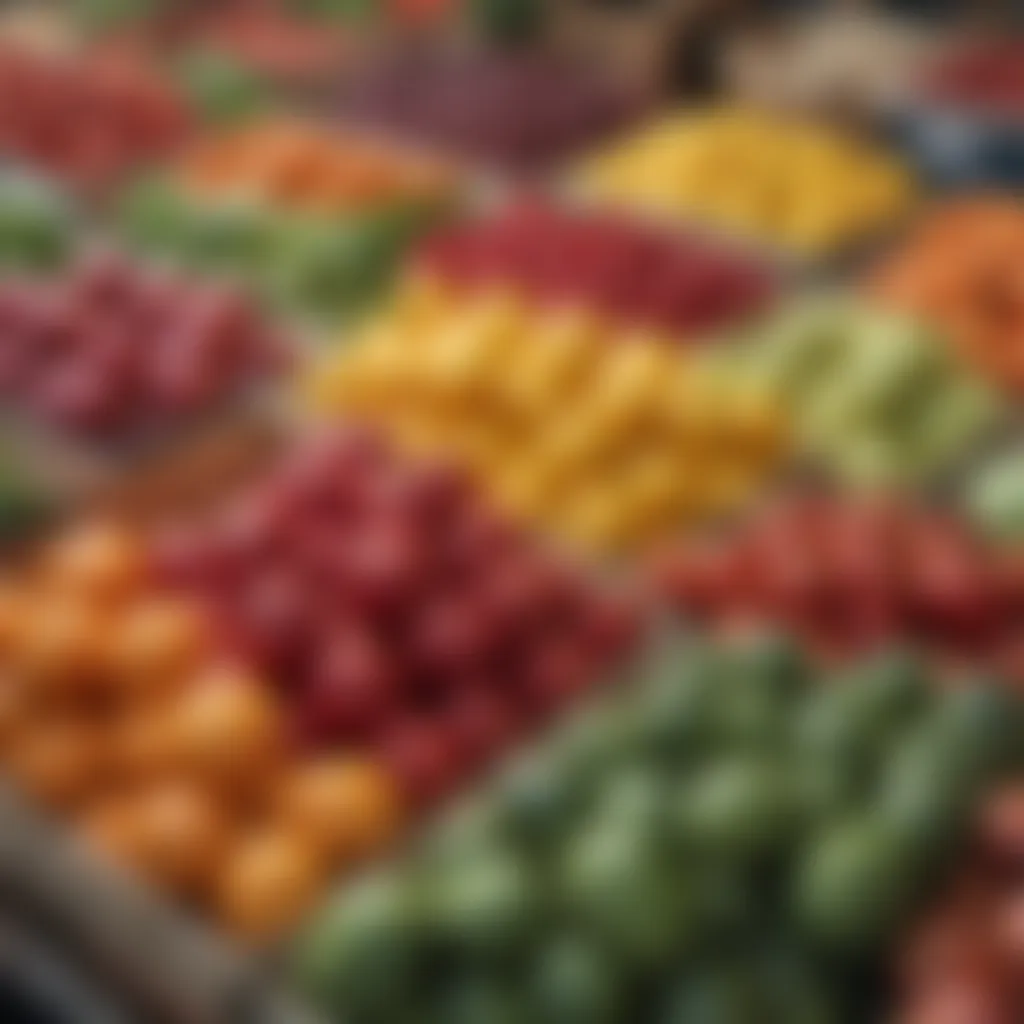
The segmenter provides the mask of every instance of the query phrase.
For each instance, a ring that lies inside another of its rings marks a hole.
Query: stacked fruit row
[[[914,661],[893,653],[825,677],[803,664],[786,645],[752,643],[692,650],[631,692],[562,731],[525,763],[505,775],[398,867],[355,885],[315,920],[300,946],[296,974],[334,1020],[402,1021],[414,1006],[417,1019],[458,1024],[484,1021],[709,1022],[881,1019],[885,1002],[885,956],[916,909],[987,784],[1004,776],[1022,740],[1019,705],[1002,693],[969,682],[943,693]]]
[[[553,55],[508,51],[422,53],[413,51],[370,67],[352,86],[342,105],[345,115],[392,133],[398,137],[418,140],[433,148],[458,154],[470,162],[513,173],[546,173],[580,150],[625,125],[641,106],[628,91],[588,68],[556,59]]]
[[[752,376],[780,398],[792,419],[800,453],[850,485],[887,487],[923,484],[946,473],[1000,423],[1006,413],[994,394],[946,349],[943,332],[948,329],[944,322],[916,319],[841,296],[793,302],[769,319],[754,324],[735,349],[722,352],[724,366]]]
[[[158,161],[181,145],[190,130],[190,115],[183,100],[159,77],[146,68],[123,62],[97,62],[85,57],[55,56],[5,44],[0,52],[0,153],[24,162],[87,192],[108,188],[142,166]]]
[[[485,284],[512,285],[538,299],[555,305],[579,305],[594,308],[611,318],[677,334],[683,338],[708,335],[762,311],[770,302],[779,285],[771,271],[754,260],[695,236],[675,236],[642,227],[626,219],[601,212],[580,213],[547,202],[516,202],[492,218],[453,226],[450,230],[435,232],[420,254],[419,263],[423,270],[463,288]]]
[[[309,390],[317,407],[378,425],[412,450],[450,452],[467,465],[500,505],[518,518],[575,547],[603,553],[629,552],[685,524],[696,524],[741,505],[758,491],[785,449],[786,431],[781,409],[764,390],[708,371],[676,344],[644,329],[628,329],[583,309],[546,310],[522,300],[513,290],[489,289],[454,295],[442,285],[427,279],[411,282],[387,311],[370,321],[349,347],[316,363]]]
[[[140,248],[192,268],[233,276],[297,315],[332,320],[360,309],[386,285],[409,244],[454,207],[456,179],[444,165],[367,139],[330,131],[302,121],[262,120],[251,126],[219,135],[189,151],[172,173],[159,180],[143,181],[122,200],[118,226],[123,237]]]
[[[353,864],[386,844],[396,832],[404,810],[395,780],[378,762],[359,757],[297,753],[290,748],[286,711],[267,686],[218,647],[200,606],[167,596],[152,577],[142,539],[122,530],[99,526],[79,529],[46,548],[0,595],[0,655],[4,676],[0,714],[0,761],[13,780],[48,809],[69,816],[95,847],[127,870],[198,908],[207,907],[239,935],[259,940],[294,922],[326,887],[334,869]]]
[[[181,162],[177,174],[183,188],[203,199],[243,199],[282,205],[315,214],[362,210],[398,200],[411,201],[436,200],[449,192],[453,183],[451,173],[438,163],[423,157],[400,157],[394,148],[373,140],[339,134],[306,122],[266,121],[225,133],[194,148]]]
[[[973,197],[949,203],[924,219],[875,274],[871,286],[879,300],[929,317],[947,331],[950,339],[970,363],[1004,389],[1015,392],[1024,387],[1024,306],[1021,299],[1020,253],[1024,250],[1024,207],[1009,197]]]
[[[915,189],[908,170],[892,157],[826,128],[782,119],[759,111],[725,109],[706,112],[679,114],[641,130],[596,156],[581,172],[579,187],[594,200],[639,209],[656,216],[703,222],[796,258],[819,258],[864,241],[893,226],[911,209]]]
[[[124,442],[154,435],[217,408],[248,385],[267,377],[287,354],[251,302],[227,288],[141,266],[120,256],[101,253],[85,256],[52,280],[13,278],[0,282],[0,392],[7,410],[17,410],[76,439]]]
[[[298,4],[281,0],[231,0],[213,5],[152,0],[123,0],[114,4],[100,0],[79,0],[76,11],[94,45],[102,45],[117,52],[135,54],[150,60],[163,61],[213,54],[257,77],[288,85],[299,85],[333,78],[345,55],[347,39],[332,24],[316,15],[316,3]]]
[[[1024,565],[1018,553],[1001,553],[952,515],[906,501],[872,498],[855,500],[820,495],[788,498],[716,537],[683,544],[657,554],[651,567],[659,588],[682,614],[717,629],[763,620],[784,625],[828,657],[846,656],[899,640],[912,641],[952,664],[984,664],[1021,684],[1024,678],[1018,632],[1024,610]]]

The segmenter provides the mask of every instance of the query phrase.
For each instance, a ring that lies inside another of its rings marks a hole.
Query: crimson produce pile
[[[364,57],[356,75],[324,74],[362,31],[327,4],[238,4],[210,19],[125,4],[118,25],[71,26],[59,48],[4,40],[0,54],[0,704],[0,768],[6,782],[116,880],[115,900],[147,890],[177,927],[188,916],[225,948],[266,956],[266,976],[327,1019],[365,1024],[832,1024],[1014,1024],[1024,1018],[1024,478],[1019,466],[1017,241],[1024,208],[1014,197],[929,197],[902,155],[829,126],[727,107],[652,111],[613,76],[522,47],[530,23],[498,0],[471,5],[505,47]],[[1007,105],[1020,83],[988,55],[945,71],[946,91]],[[853,272],[842,245],[876,244]]]

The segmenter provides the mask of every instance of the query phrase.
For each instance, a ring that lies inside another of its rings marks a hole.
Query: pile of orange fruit
[[[259,122],[207,139],[186,155],[177,170],[185,188],[199,198],[252,200],[315,213],[359,212],[397,201],[430,201],[446,197],[454,183],[451,172],[436,160],[404,152],[385,142],[296,120],[279,119]]]
[[[132,532],[109,524],[93,523],[56,539],[0,590],[0,764],[25,792],[50,809],[72,818],[89,844],[127,870],[212,915],[240,937],[257,942],[275,937],[293,924],[325,891],[336,871],[382,849],[395,835],[403,816],[397,789],[384,769],[368,759],[339,755],[308,757],[291,752],[285,717],[263,682],[238,663],[223,659],[198,607],[160,593],[149,578],[144,547]]]
[[[881,300],[922,315],[942,326],[970,363],[998,384],[1014,391],[1024,388],[1024,204],[1011,197],[980,196],[959,200],[937,208],[874,274],[869,287]]]

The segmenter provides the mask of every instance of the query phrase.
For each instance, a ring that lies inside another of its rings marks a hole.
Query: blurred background
[[[110,67],[145,67],[173,80],[210,127],[243,124],[261,111],[299,109],[384,126],[386,135],[430,137],[438,151],[479,172],[487,187],[532,188],[645,110],[710,103],[767,108],[832,124],[899,154],[936,195],[967,188],[1019,190],[1024,184],[1024,1],[1006,0],[355,0],[0,0],[0,123],[13,124],[19,100],[15,55],[22,49],[80,56]],[[5,1024],[159,1024],[159,1010],[140,1015],[139,1002],[155,1008],[175,1002],[156,977],[129,976],[115,954],[79,940],[63,913],[50,913],[45,878],[26,891],[22,873],[4,874],[16,855],[0,856],[0,1019]],[[274,301],[310,320],[336,323],[347,319],[384,280],[404,246],[437,212],[433,201],[361,237],[359,273],[305,227],[270,226],[266,237],[295,246],[291,264],[243,268]],[[0,137],[5,163],[43,166],[37,185],[8,202],[0,215],[15,224],[17,211],[31,205],[56,182],[66,186],[72,201],[124,226],[124,233],[148,245],[179,213],[157,189],[121,190],[123,165],[134,165],[134,156],[82,145],[72,152],[33,134],[15,160]],[[59,234],[47,235],[45,214],[15,255],[45,264],[58,258]],[[232,259],[230,240],[216,253],[201,212],[194,239],[173,238],[200,262]],[[145,156],[146,169],[159,175],[173,163],[158,139]],[[535,114],[564,97],[564,115],[534,132]],[[273,1020],[273,1011],[240,1005],[232,1021]],[[561,75],[562,61],[600,80],[593,87]],[[989,1018],[963,1018],[955,1024],[988,1024]],[[430,103],[410,100],[422,88]]]

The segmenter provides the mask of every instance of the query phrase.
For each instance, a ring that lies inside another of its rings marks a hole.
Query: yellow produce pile
[[[308,394],[316,408],[384,426],[400,443],[418,451],[455,453],[509,513],[575,546],[608,554],[640,547],[672,530],[739,506],[762,482],[782,450],[785,432],[780,410],[760,387],[711,375],[696,354],[684,353],[665,336],[613,326],[581,310],[540,310],[504,288],[454,296],[433,280],[407,282],[390,308],[364,326],[354,343],[322,360],[308,379]]]
[[[698,113],[677,114],[620,141],[588,163],[581,172],[582,190],[595,200],[642,208],[654,214],[690,218],[804,258],[825,255],[864,239],[897,220],[912,205],[915,185],[902,163],[863,142],[843,136],[823,126],[780,118],[764,111],[717,109]]]

